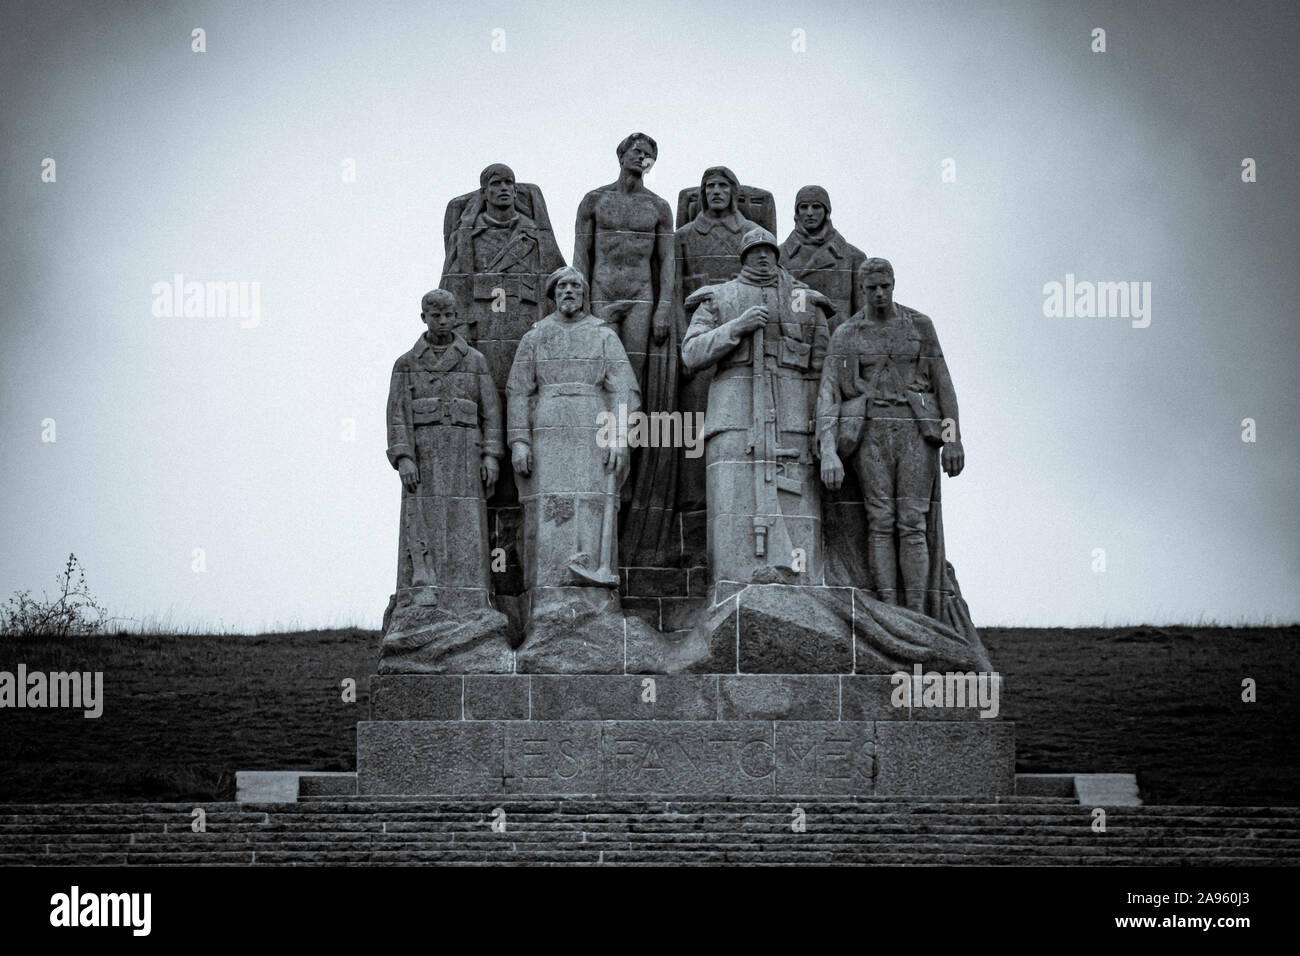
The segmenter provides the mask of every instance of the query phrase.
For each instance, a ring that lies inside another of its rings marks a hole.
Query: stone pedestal
[[[541,586],[529,592],[531,604],[526,628],[527,637],[516,655],[516,670],[521,673],[540,672],[614,674],[623,672],[626,623],[621,611],[617,589],[610,588],[565,586]]]
[[[372,686],[372,719],[358,724],[358,794],[535,794],[1008,795],[1014,793],[1014,726],[997,718],[982,718],[975,707],[899,706],[890,675],[809,674],[801,675],[463,675],[377,675]]]
[[[506,616],[487,605],[465,609],[440,605],[433,606],[408,605],[395,610],[381,645],[380,674],[427,673],[511,672],[514,668],[509,622]]]

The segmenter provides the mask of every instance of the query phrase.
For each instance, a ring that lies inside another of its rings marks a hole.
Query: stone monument
[[[943,551],[938,498],[939,468],[954,476],[963,467],[955,397],[931,322],[892,301],[892,268],[873,259],[858,273],[861,311],[847,322],[836,316],[836,300],[786,271],[773,232],[739,217],[736,178],[718,167],[705,173],[698,202],[746,225],[736,240],[734,269],[695,240],[721,227],[689,232],[665,260],[665,206],[638,181],[656,146],[636,133],[620,144],[621,181],[587,196],[579,213],[578,267],[555,270],[542,291],[556,307],[522,336],[508,376],[506,445],[525,511],[518,548],[523,567],[522,641],[507,644],[486,585],[481,530],[454,569],[438,545],[466,514],[481,514],[494,445],[485,360],[452,332],[458,320],[446,300],[432,302],[429,342],[403,358],[395,375],[392,420],[409,413],[390,441],[390,455],[405,479],[428,459],[459,461],[447,492],[457,510],[411,510],[419,520],[402,528],[402,553],[410,568],[371,690],[372,719],[358,724],[357,790],[362,795],[623,794],[1010,794],[1014,788],[1014,730],[993,712],[933,703],[934,681],[1000,689]],[[648,498],[620,493],[630,467],[628,443],[610,423],[646,410],[645,393],[658,388],[661,410],[671,410],[679,330],[682,368],[710,375],[704,422],[708,579],[682,567],[691,596],[668,613],[668,599],[621,597],[619,588],[655,569],[634,562],[663,552],[619,546],[630,509],[649,527],[672,502],[671,470],[643,464]],[[426,405],[434,373],[458,362],[478,371],[476,405]],[[443,438],[440,429],[468,429],[473,407],[482,445],[473,482],[463,462],[473,436]],[[676,291],[695,282],[673,324],[661,326],[665,275]],[[848,471],[860,476],[870,501],[826,503]],[[804,231],[830,242],[829,222],[805,208]],[[444,622],[420,617],[450,610],[453,597],[469,606]],[[641,380],[624,342],[644,346]],[[851,518],[854,534],[825,534]],[[420,470],[414,496],[434,482]]]

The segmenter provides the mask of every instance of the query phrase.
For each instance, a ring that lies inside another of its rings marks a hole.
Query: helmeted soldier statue
[[[800,569],[790,583],[821,584],[820,502],[812,431],[817,387],[828,342],[829,301],[778,267],[779,250],[773,235],[760,227],[747,231],[739,247],[741,270],[735,279],[698,289],[686,301],[693,314],[683,342],[683,364],[693,369],[714,368],[704,426],[710,563],[714,582],[731,581],[745,584],[782,572]]]
[[[740,270],[740,249],[744,236],[761,225],[743,216],[739,209],[740,182],[735,173],[726,166],[712,166],[703,171],[697,198],[698,211],[694,218],[677,229],[675,234],[677,297],[682,306],[684,332],[700,299],[692,297],[700,288],[734,279]],[[676,504],[680,513],[702,512],[706,503],[705,464],[701,459],[684,459],[680,462]],[[707,366],[694,370],[687,368],[678,383],[677,407],[688,417],[698,412],[705,412],[713,369]]]

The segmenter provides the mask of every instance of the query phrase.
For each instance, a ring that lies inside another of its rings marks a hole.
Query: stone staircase
[[[192,831],[194,804],[0,805],[0,865],[498,864],[741,865],[771,864],[964,865],[1300,865],[1300,807],[1132,806],[1106,808],[1105,833],[1093,831],[1093,808],[1068,797],[1016,796],[981,798],[945,797],[648,797],[495,795],[413,798],[333,797],[290,803],[217,803],[204,805],[206,832]],[[804,832],[795,832],[796,807],[804,810]]]

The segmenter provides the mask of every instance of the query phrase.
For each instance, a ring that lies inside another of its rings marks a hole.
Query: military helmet
[[[739,255],[742,260],[746,252],[753,247],[761,245],[767,245],[771,247],[776,255],[778,262],[780,258],[780,248],[773,234],[761,227],[756,227],[746,232],[742,238]]]

